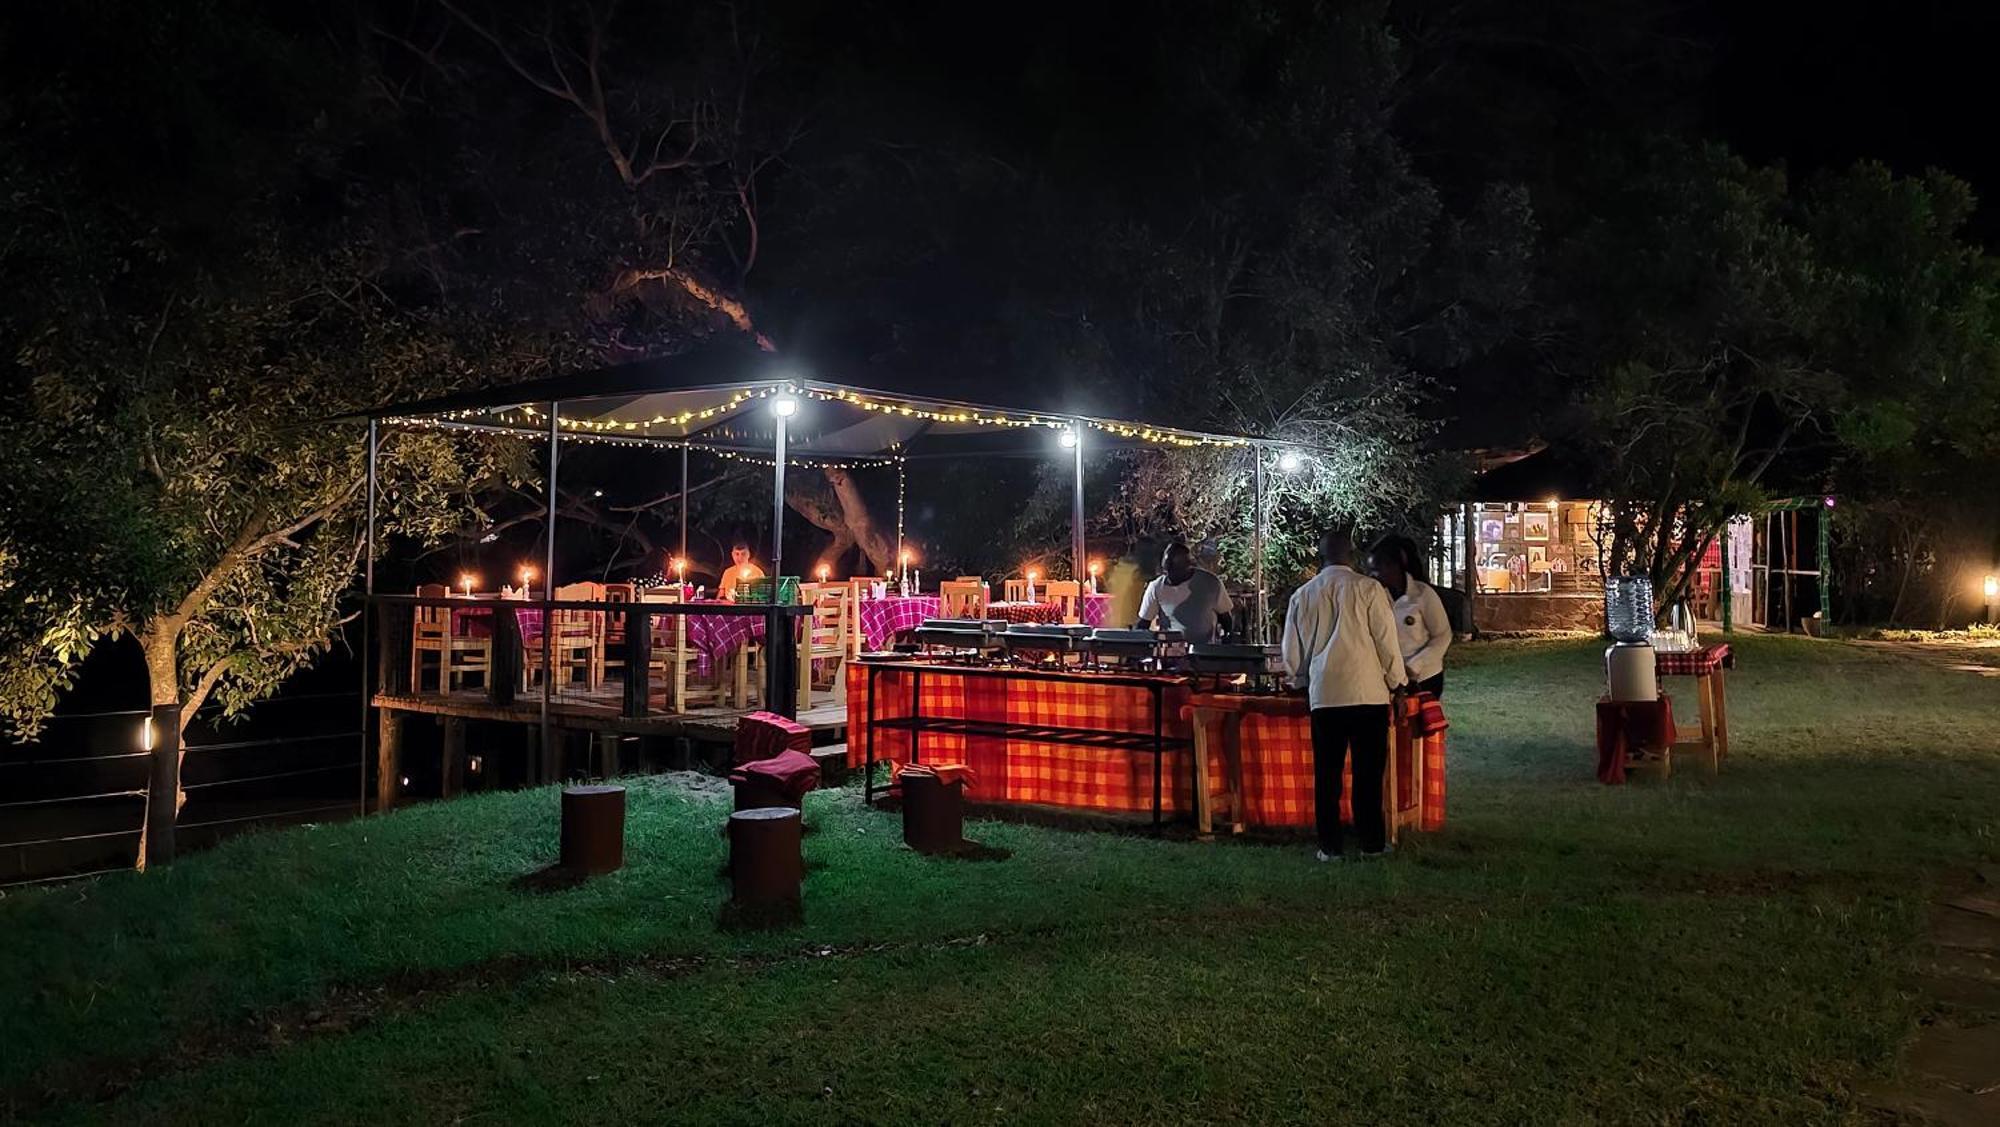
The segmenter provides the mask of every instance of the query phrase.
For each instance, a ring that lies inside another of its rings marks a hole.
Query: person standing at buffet
[[[746,542],[739,540],[732,546],[730,567],[721,580],[724,599],[734,602],[739,584],[766,578],[766,573],[754,560],[751,549]]]
[[[1281,651],[1295,687],[1305,688],[1311,711],[1318,861],[1339,861],[1343,854],[1339,811],[1344,763],[1352,750],[1353,815],[1363,857],[1379,857],[1387,852],[1382,793],[1387,765],[1391,699],[1406,681],[1391,604],[1384,586],[1352,569],[1353,539],[1350,529],[1334,528],[1321,537],[1322,570],[1292,595],[1283,628]]]
[[[1452,641],[1451,621],[1435,588],[1418,577],[1415,544],[1405,537],[1390,535],[1379,540],[1371,551],[1371,572],[1392,598],[1400,651],[1411,690],[1441,697],[1444,683],[1444,656]]]
[[[1233,604],[1220,578],[1213,573],[1195,566],[1191,550],[1184,541],[1176,540],[1166,548],[1162,562],[1162,573],[1146,589],[1139,609],[1138,624],[1141,629],[1161,628],[1179,630],[1189,644],[1204,644],[1217,640],[1227,631]]]

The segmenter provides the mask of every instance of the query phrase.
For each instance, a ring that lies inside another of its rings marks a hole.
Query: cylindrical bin
[[[905,843],[913,850],[924,853],[943,853],[957,851],[963,843],[964,786],[961,780],[946,782],[928,773],[907,772],[901,778],[903,829]]]
[[[583,874],[609,873],[622,867],[626,803],[625,788],[617,785],[567,786],[561,796],[560,859],[561,867]]]
[[[742,906],[796,905],[800,899],[803,874],[802,846],[802,817],[799,810],[782,806],[735,811],[729,816],[730,867],[735,903]]]

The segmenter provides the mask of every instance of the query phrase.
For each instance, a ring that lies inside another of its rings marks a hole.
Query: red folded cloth
[[[796,802],[807,792],[817,788],[820,781],[820,766],[807,754],[794,750],[787,750],[769,758],[739,765],[730,773],[729,780],[733,784],[739,785],[752,782],[769,787]]]
[[[1623,784],[1626,780],[1626,762],[1636,751],[1669,749],[1677,737],[1669,697],[1663,695],[1656,701],[1617,702],[1604,697],[1597,702],[1596,740],[1598,757],[1597,778],[1602,784]]]
[[[931,777],[946,785],[956,782],[963,784],[965,790],[970,791],[977,780],[968,764],[947,762],[937,763],[910,763],[892,762],[892,782],[899,782],[906,777]]]
[[[741,764],[768,759],[788,750],[808,754],[812,746],[810,729],[773,712],[759,711],[747,715],[740,719],[735,732],[732,761]]]

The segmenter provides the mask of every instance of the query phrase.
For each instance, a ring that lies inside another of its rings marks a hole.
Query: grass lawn
[[[111,1122],[822,1121],[1286,1119],[1415,1122],[1846,1120],[1859,1117],[1855,1088],[1889,1074],[1923,1004],[1901,987],[1930,898],[1969,863],[2000,859],[2000,698],[1984,680],[1891,652],[1785,638],[1744,638],[1732,686],[1733,759],[1722,778],[1605,789],[1592,781],[1589,727],[1601,646],[1572,643],[1484,644],[1454,651],[1448,825],[1381,864],[1315,865],[1303,845],[1198,844],[980,822],[970,835],[1013,854],[998,863],[927,860],[901,849],[897,820],[828,794],[809,817],[807,922],[789,931],[719,931],[722,803],[634,779],[626,871],[567,892],[524,891],[512,883],[555,854],[555,796],[546,790],[482,796],[353,823],[246,837],[157,873],[9,894],[0,908],[0,1114]]]

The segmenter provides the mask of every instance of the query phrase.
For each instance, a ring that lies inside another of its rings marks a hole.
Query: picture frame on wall
[[[1528,570],[1532,573],[1546,572],[1550,570],[1547,547],[1540,545],[1532,545],[1527,548],[1527,562]]]
[[[1522,515],[1521,534],[1524,541],[1547,541],[1551,538],[1552,528],[1552,514],[1545,512],[1527,512]]]
[[[1502,520],[1489,518],[1479,521],[1479,538],[1482,543],[1499,543],[1504,537],[1504,526]]]

